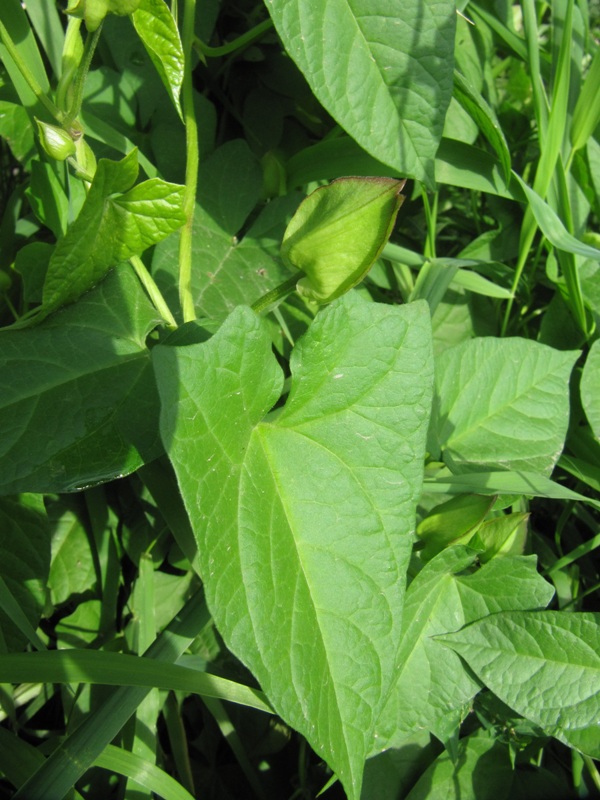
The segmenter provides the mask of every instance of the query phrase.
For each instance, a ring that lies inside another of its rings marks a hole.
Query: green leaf
[[[119,162],[101,159],[87,198],[78,217],[58,243],[50,262],[44,288],[43,307],[44,314],[74,300],[101,280],[110,268],[157,243],[179,228],[185,222],[182,208],[183,188],[155,178],[131,188],[138,174],[137,151],[133,151]]]
[[[590,349],[583,370],[580,388],[582,404],[596,440],[600,441],[600,340],[596,340]]]
[[[297,290],[304,297],[319,304],[329,303],[352,288],[361,281],[381,253],[390,235],[399,209],[404,199],[400,193],[405,182],[387,178],[369,178],[352,177],[339,179],[314,191],[300,205],[285,231],[281,248],[281,256],[285,263],[302,271],[304,275],[297,284]]]
[[[404,800],[563,800],[571,795],[571,788],[560,773],[537,767],[530,763],[516,761],[509,745],[483,732],[460,739],[457,755],[453,758],[447,751],[442,754],[423,772]]]
[[[31,495],[24,495],[18,498],[0,498],[0,577],[33,629],[37,628],[45,603],[45,588],[50,566],[50,532],[45,510],[41,498]],[[0,632],[10,650],[21,650],[28,639],[18,625],[17,619],[3,603],[4,608],[0,612]]]
[[[495,501],[488,496],[480,495],[459,495],[439,505],[435,506],[419,524],[417,528],[417,534],[424,547],[420,552],[421,561],[428,561],[440,551],[451,544],[466,544],[476,533]]]
[[[381,4],[374,0],[335,0],[317,5],[307,0],[266,0],[266,5],[287,51],[303,73],[318,100],[337,122],[369,153],[401,174],[434,184],[433,160],[441,137],[446,110],[451,99],[455,16],[455,4],[449,0],[433,3],[423,0],[402,4]]]
[[[96,578],[94,555],[90,543],[90,538],[83,525],[72,501],[66,498],[61,498],[48,506],[48,515],[52,530],[50,574],[48,580],[52,603],[58,605],[67,602],[72,595],[79,595],[93,588]]]
[[[145,687],[156,687],[171,691],[180,691],[224,699],[269,713],[271,709],[261,692],[245,685],[180,664],[160,662],[156,659],[106,651],[83,649],[79,650],[57,650],[33,653],[20,653],[0,654],[0,672],[4,682],[87,683],[106,685]]]
[[[0,424],[3,434],[0,450],[0,494],[21,491],[64,492],[129,473],[160,452],[157,423],[158,400],[150,366],[149,353],[144,344],[145,337],[159,320],[136,279],[128,269],[112,273],[104,283],[76,305],[35,328],[0,332]]]
[[[546,733],[568,742],[570,733],[596,727],[594,751],[589,754],[597,758],[600,752],[600,732],[597,727],[600,716],[600,614],[553,611],[513,611],[500,613],[477,621],[461,630],[435,639],[458,653],[481,680],[504,702],[520,714],[543,728]]]
[[[33,210],[39,220],[50,229],[57,239],[64,235],[69,214],[69,200],[62,185],[56,176],[56,172],[51,164],[37,160],[32,162],[30,186],[26,189],[26,194]],[[41,244],[36,242],[31,244]]]
[[[15,158],[27,167],[35,153],[35,144],[32,124],[26,109],[22,106],[5,100],[0,100],[0,136],[6,140]]]
[[[445,631],[453,631],[470,622],[501,610],[516,610],[546,607],[555,590],[536,572],[537,557],[509,557],[493,560],[479,569],[472,569],[478,552],[460,545],[446,550],[430,561],[410,584],[405,599],[401,655],[397,684],[377,724],[375,745],[378,750],[399,745],[406,733],[428,729],[444,742],[452,735],[460,722],[467,706],[480,687],[458,659],[444,653],[436,635]]]
[[[404,578],[410,552],[416,504],[421,486],[425,431],[430,403],[430,348],[429,317],[425,304],[415,303],[401,308],[370,303],[350,292],[320,313],[294,350],[291,361],[292,387],[285,407],[267,416],[282,391],[283,376],[272,353],[268,325],[247,308],[237,308],[209,342],[185,347],[157,347],[153,351],[162,403],[161,434],[175,470],[197,541],[208,604],[227,645],[253,672],[279,714],[310,741],[337,773],[351,799],[359,798],[363,763],[371,744],[373,725],[392,684],[399,644]]]
[[[494,149],[501,163],[505,180],[509,182],[511,171],[511,157],[507,142],[499,122],[494,111],[479,93],[459,71],[455,69],[454,76],[454,93],[459,102],[477,124],[483,134]]]
[[[45,800],[49,797],[64,797],[75,783],[80,778],[115,737],[127,721],[135,712],[150,690],[148,686],[120,685],[117,689],[105,695],[104,702],[83,720],[59,745],[37,770],[33,772],[16,796],[28,800]],[[161,674],[161,664],[176,662],[195,638],[210,621],[203,596],[199,593],[190,599],[182,611],[159,636],[144,655],[144,660],[153,660],[157,668],[155,673]],[[45,666],[42,662],[37,680],[45,681]],[[57,659],[72,658],[72,653],[59,653]],[[132,662],[128,662],[130,671]],[[139,658],[135,663],[140,664]]]
[[[456,140],[443,138],[436,156],[435,167],[436,182],[460,187],[513,199],[518,199],[520,195],[518,188],[513,179],[509,183],[505,178],[500,164],[494,156],[484,150]]]
[[[43,92],[49,92],[49,82],[43,60],[39,50],[34,32],[28,20],[20,0],[4,0],[2,4],[2,17],[0,24],[7,32],[15,46],[18,54]],[[0,40],[0,58],[23,106],[33,115],[43,118],[47,115],[47,110],[34,93],[15,62],[8,52],[4,44]]]
[[[262,187],[262,176],[257,162],[245,142],[234,140],[221,147],[201,166],[199,178],[199,202],[195,209],[192,242],[193,251],[192,294],[196,310],[200,316],[220,321],[239,304],[250,304],[278,285],[289,276],[289,270],[283,266],[278,254],[286,223],[298,204],[298,198],[294,196],[273,199],[258,215],[240,241],[237,235],[259,200]],[[176,307],[178,302],[178,242],[174,236],[156,246],[152,264],[154,276],[165,297]]]
[[[162,0],[141,0],[140,4],[132,15],[133,24],[160,76],[182,120],[183,118],[180,102],[180,94],[183,81],[184,65],[184,54],[176,23],[166,3]]]
[[[193,796],[172,777],[152,763],[131,752],[108,744],[103,752],[94,762],[94,766],[103,768],[118,774],[124,775],[133,780],[139,785],[144,787],[150,793],[157,795],[165,800],[193,800]]]
[[[471,493],[494,494],[514,494],[518,496],[530,497],[534,496],[566,500],[583,501],[600,508],[599,503],[576,492],[537,473],[511,470],[509,471],[472,473],[459,475],[444,475],[435,479],[425,480],[424,487],[425,491],[440,494],[456,494]]]
[[[436,360],[436,382],[437,396],[431,423],[429,448],[432,453],[442,452],[444,461],[455,472],[498,469],[535,471],[549,476],[562,450],[569,417],[568,385],[570,373],[579,353],[571,351],[561,352],[529,340],[480,337],[460,344],[441,353]]]
[[[544,236],[558,249],[600,262],[600,250],[580,241],[568,232],[560,218],[550,206],[513,171],[513,176],[516,178],[522,189],[537,223]]]

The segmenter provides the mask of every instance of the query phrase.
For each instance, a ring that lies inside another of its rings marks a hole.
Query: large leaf
[[[434,183],[434,158],[442,133],[445,115],[452,93],[455,4],[449,0],[416,0],[412,2],[391,4],[385,0],[329,0],[325,3],[315,3],[310,0],[264,0],[287,51],[303,73],[318,100],[334,118],[367,152],[402,175]]]
[[[100,286],[75,305],[32,329],[0,332],[0,428],[3,432],[0,450],[0,494],[22,491],[53,492],[67,491],[129,473],[160,452],[158,437],[158,400],[150,366],[149,353],[144,344],[145,336],[159,320],[136,279],[127,268],[116,271]]]
[[[132,188],[138,174],[137,151],[133,150],[119,162],[101,159],[87,198],[78,217],[58,243],[49,264],[43,295],[43,306],[46,313],[74,300],[101,280],[110,268],[134,255],[138,255],[179,228],[185,220],[182,209],[183,188],[154,177]]]
[[[363,763],[369,751],[374,723],[391,687],[399,644],[405,573],[410,552],[416,504],[421,486],[425,431],[431,399],[431,364],[429,319],[425,304],[417,303],[401,308],[373,304],[349,293],[320,313],[292,354],[292,388],[285,407],[267,415],[280,396],[284,377],[272,354],[267,324],[247,308],[238,307],[208,343],[154,350],[162,407],[160,433],[174,466],[198,544],[201,572],[212,614],[230,649],[250,667],[279,714],[310,741],[338,774],[350,798],[359,798]]]
[[[437,639],[459,654],[480,679],[504,702],[520,714],[539,725],[548,733],[568,742],[573,734],[575,742],[581,732],[581,741],[594,757],[600,756],[600,693],[600,614],[553,611],[534,612],[516,611],[496,614],[480,620],[461,630]]]
[[[266,206],[240,240],[237,235],[260,198],[262,178],[258,163],[245,142],[236,139],[222,146],[201,166],[199,180],[199,201],[195,210],[193,228],[193,252],[192,293],[197,313],[205,318],[221,320],[239,304],[250,304],[282,282],[290,273],[278,257],[282,237],[288,220],[298,203],[298,197],[276,198]],[[153,259],[153,273],[166,298],[176,307],[178,295],[178,241],[172,237],[157,246]]]
[[[407,733],[428,729],[445,742],[455,730],[467,705],[480,687],[457,657],[444,652],[440,643],[431,637],[443,632],[456,630],[469,622],[500,610],[515,610],[545,607],[552,597],[554,589],[536,571],[536,557],[508,557],[494,559],[478,570],[472,568],[478,553],[464,546],[456,546],[441,553],[425,566],[409,586],[405,602],[400,665],[397,684],[378,722],[375,744],[377,750],[400,745]]]
[[[499,339],[482,337],[462,343],[441,353],[436,360],[436,401],[430,434],[430,448],[432,453],[442,452],[443,459],[453,471],[505,469],[527,470],[549,475],[561,453],[568,424],[569,410],[568,382],[571,370],[579,353],[571,351],[561,352],[536,342],[522,339]]]

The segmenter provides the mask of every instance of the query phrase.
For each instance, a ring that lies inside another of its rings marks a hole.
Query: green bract
[[[302,271],[304,275],[297,287],[300,294],[319,304],[328,303],[343,294],[362,280],[380,254],[392,230],[398,210],[404,199],[400,192],[406,182],[388,178],[347,177],[333,181],[330,185],[317,189],[303,201],[286,229],[281,248],[281,255],[285,263]]]

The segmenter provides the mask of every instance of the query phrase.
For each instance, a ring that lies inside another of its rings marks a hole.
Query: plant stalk
[[[271,311],[283,300],[295,290],[298,282],[304,275],[303,271],[299,271],[279,285],[259,298],[251,307],[257,314],[263,314]]]
[[[265,32],[274,26],[272,20],[268,18],[232,41],[222,46],[217,47],[213,47],[206,45],[196,36],[193,43],[200,55],[204,57],[220,57],[228,55],[250,44],[261,36]]]
[[[192,50],[194,38],[195,0],[185,0],[183,20],[182,43],[185,61],[182,91],[184,121],[186,134],[186,169],[183,208],[186,220],[180,234],[179,261],[179,296],[184,323],[196,319],[196,315],[191,288],[192,260],[192,238],[193,220],[196,197],[199,161],[198,142],[198,132],[194,106],[192,75]]]
[[[84,50],[81,62],[74,85],[74,90],[72,103],[70,108],[64,119],[63,125],[66,129],[73,122],[80,112],[83,97],[83,93],[85,82],[91,63],[102,29],[102,22],[92,34],[88,32],[84,46]]]
[[[142,284],[153,304],[165,322],[168,328],[173,329],[177,329],[177,323],[168,306],[164,298],[140,257],[135,255],[129,259],[131,264],[135,271],[138,278]]]

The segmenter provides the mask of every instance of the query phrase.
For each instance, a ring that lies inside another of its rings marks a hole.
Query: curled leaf
[[[297,286],[299,293],[308,299],[319,304],[329,303],[360,282],[379,256],[391,233],[398,210],[404,199],[400,193],[406,181],[374,177],[346,177],[334,181],[327,186],[317,189],[302,202],[287,228],[282,242],[281,255],[286,264],[301,270],[304,274]]]

